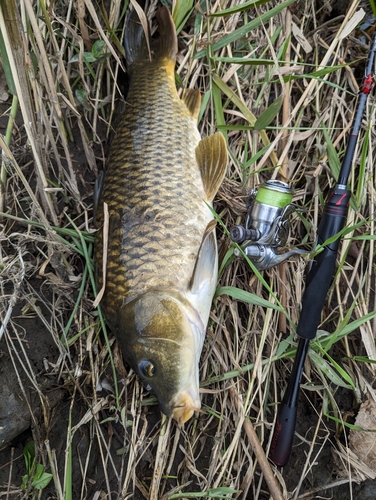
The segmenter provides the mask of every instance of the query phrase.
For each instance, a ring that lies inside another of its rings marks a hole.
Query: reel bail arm
[[[294,248],[282,254],[278,253],[278,249],[286,244],[290,228],[289,215],[296,211],[297,207],[291,203],[294,193],[287,183],[279,180],[269,180],[250,192],[247,202],[247,214],[245,226],[237,225],[231,228],[230,235],[232,240],[240,245],[244,253],[260,271],[268,269],[281,263],[293,255],[308,253],[304,250]],[[237,257],[243,255],[236,247],[234,252]]]

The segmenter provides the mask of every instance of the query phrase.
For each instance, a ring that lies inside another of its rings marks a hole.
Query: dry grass
[[[29,390],[38,396],[31,407],[38,460],[54,472],[54,499],[128,499],[219,498],[268,499],[273,477],[279,491],[274,498],[311,498],[329,486],[312,479],[326,449],[338,457],[332,488],[348,483],[349,498],[354,483],[369,477],[347,447],[345,423],[359,402],[373,396],[375,348],[374,229],[375,99],[369,98],[351,181],[353,196],[346,235],[338,259],[338,271],[327,299],[318,339],[305,366],[301,404],[305,412],[317,413],[313,428],[299,422],[293,455],[296,476],[263,463],[261,451],[248,443],[256,436],[267,454],[277,407],[291,367],[295,346],[293,331],[298,320],[308,257],[293,258],[280,269],[272,269],[257,277],[243,260],[233,260],[226,232],[218,229],[223,260],[219,286],[233,287],[234,298],[222,293],[214,301],[201,363],[203,411],[181,428],[162,417],[131,371],[124,370],[112,337],[103,332],[103,322],[92,306],[95,295],[92,273],[93,184],[98,172],[105,167],[108,145],[121,100],[123,63],[122,34],[128,2],[95,3],[91,0],[49,3],[39,0],[3,1],[0,20],[20,112],[8,138],[0,137],[2,152],[0,285],[1,289],[2,349],[10,353],[25,398],[29,401]],[[367,35],[353,32],[361,20],[354,18],[358,2],[350,1],[349,10],[329,22],[331,2],[289,2],[291,11],[273,1],[228,14],[219,13],[240,3],[236,0],[197,2],[180,30],[177,71],[183,87],[199,87],[204,97],[200,130],[204,136],[220,129],[227,137],[230,156],[228,174],[217,197],[216,210],[227,229],[244,219],[247,190],[270,178],[285,177],[295,189],[294,202],[305,209],[292,223],[289,245],[312,245],[328,188],[333,185],[338,167],[337,153],[344,151],[369,42]],[[55,359],[49,359],[45,373],[38,372],[29,359],[28,339],[19,314],[38,319],[55,344]],[[46,440],[56,419],[43,380],[52,379],[70,397],[65,450],[54,454],[55,442]],[[284,105],[265,131],[254,130],[253,124],[279,95]],[[0,487],[0,498],[26,498],[30,491],[22,491],[12,477],[14,458],[11,454],[9,482]],[[237,290],[244,290],[275,304],[281,300],[283,311],[236,299]],[[356,401],[346,408],[340,403],[338,382]],[[91,438],[79,449],[75,438],[84,429]],[[10,98],[1,108],[7,123],[11,122]],[[152,1],[147,15],[153,20],[158,1]],[[238,29],[254,20],[253,28],[236,36]],[[99,480],[93,475],[93,456]],[[40,498],[40,493],[32,489],[33,498]],[[266,485],[263,476],[272,473]]]

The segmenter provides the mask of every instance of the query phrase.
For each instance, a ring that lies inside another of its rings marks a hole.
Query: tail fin
[[[149,53],[147,39],[148,34],[145,33],[136,10],[133,8],[128,16],[127,21],[124,39],[124,44],[128,71],[132,72],[132,68],[136,63],[149,60]],[[158,23],[159,33],[159,37],[153,47],[153,60],[157,60],[161,58],[167,58],[175,61],[178,48],[175,26],[170,13],[167,7],[164,6],[157,11],[156,15]]]
[[[127,18],[124,39],[124,44],[127,68],[130,73],[135,63],[149,59],[149,53],[147,39],[149,33],[145,34],[138,15],[135,9],[132,9]]]
[[[155,52],[155,59],[163,58],[167,58],[175,61],[178,50],[178,45],[176,31],[174,23],[170,13],[167,7],[164,6],[157,11],[156,15],[158,23],[159,33],[159,37],[157,46],[157,50]]]

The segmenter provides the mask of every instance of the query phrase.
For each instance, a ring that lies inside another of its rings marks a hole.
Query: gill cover
[[[122,352],[128,362],[140,377],[145,385],[155,393],[162,410],[166,415],[171,415],[179,400],[181,394],[186,392],[190,395],[196,410],[201,406],[198,393],[198,362],[201,352],[204,335],[204,326],[199,315],[184,298],[175,292],[161,291],[149,291],[123,306],[120,312],[119,331],[117,337]]]

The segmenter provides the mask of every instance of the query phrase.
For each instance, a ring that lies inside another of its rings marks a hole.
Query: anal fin
[[[196,149],[196,160],[200,170],[207,201],[211,202],[214,198],[224,178],[227,166],[227,151],[226,142],[223,135],[219,132],[215,134],[202,139]]]

